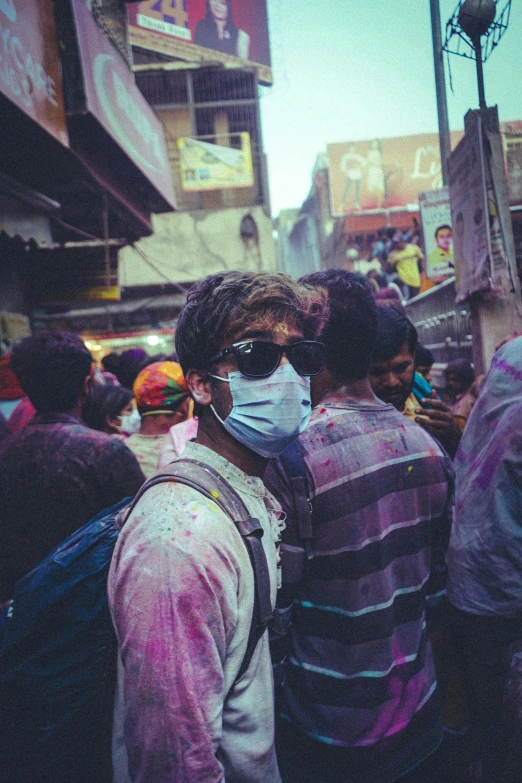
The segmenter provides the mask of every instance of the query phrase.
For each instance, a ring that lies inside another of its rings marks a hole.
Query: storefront
[[[53,7],[52,0],[13,0],[0,5],[0,113],[2,120],[0,151],[0,311],[13,312],[28,309],[24,278],[27,246],[52,242],[52,218],[60,213],[60,203],[44,192],[44,179],[37,172],[51,163],[61,166],[70,154]]]
[[[80,278],[85,291],[99,291],[101,298],[106,298],[108,287],[113,291],[117,248],[151,232],[151,211],[172,211],[175,207],[163,128],[135,85],[127,63],[98,26],[83,0],[70,0],[60,4],[60,14],[55,17],[53,0],[12,0],[0,4],[0,109],[2,120],[0,135],[0,240],[2,255],[0,270],[0,310],[29,312],[43,300],[81,300],[81,291],[63,290],[64,270],[68,270],[67,284]],[[88,278],[92,267],[94,279]]]

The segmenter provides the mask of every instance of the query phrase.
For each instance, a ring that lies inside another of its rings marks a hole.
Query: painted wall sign
[[[54,16],[53,0],[0,0],[0,91],[30,117],[64,145],[68,145],[68,137],[64,107],[60,65]]]

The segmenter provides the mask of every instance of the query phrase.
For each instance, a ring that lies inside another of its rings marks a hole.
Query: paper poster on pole
[[[481,292],[504,296],[517,287],[515,268],[515,255],[509,207],[508,187],[504,164],[502,140],[498,126],[498,119],[489,115],[484,118],[477,112],[467,125],[465,135],[449,158],[449,184],[451,203],[452,223],[454,230],[454,258],[457,281],[457,301],[462,301],[472,294]]]
[[[457,301],[464,300],[474,293],[490,291],[492,287],[490,266],[489,239],[487,225],[487,207],[483,153],[483,135],[481,123],[475,122],[468,130],[448,159],[450,194],[454,249],[454,259],[457,284]]]
[[[419,194],[419,200],[424,240],[427,269],[427,277],[434,279],[450,276],[454,274],[453,233],[451,222],[451,213],[449,189],[446,187],[428,191]]]

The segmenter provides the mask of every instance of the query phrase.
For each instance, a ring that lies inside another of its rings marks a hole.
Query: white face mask
[[[279,367],[273,374],[266,378],[251,378],[243,375],[239,372],[231,372],[228,378],[212,375],[216,379],[230,383],[233,407],[226,420],[221,419],[211,405],[214,414],[225,428],[233,437],[256,453],[268,458],[278,457],[286,448],[307,426],[311,413],[310,380],[299,375],[289,363]]]
[[[132,412],[121,416],[121,432],[129,435],[139,433],[141,428],[141,417],[137,409],[133,408]]]

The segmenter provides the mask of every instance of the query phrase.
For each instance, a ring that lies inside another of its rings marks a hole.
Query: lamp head
[[[486,33],[494,21],[496,13],[496,5],[495,0],[465,0],[459,11],[458,18],[459,25],[463,31],[472,41],[480,37]]]

